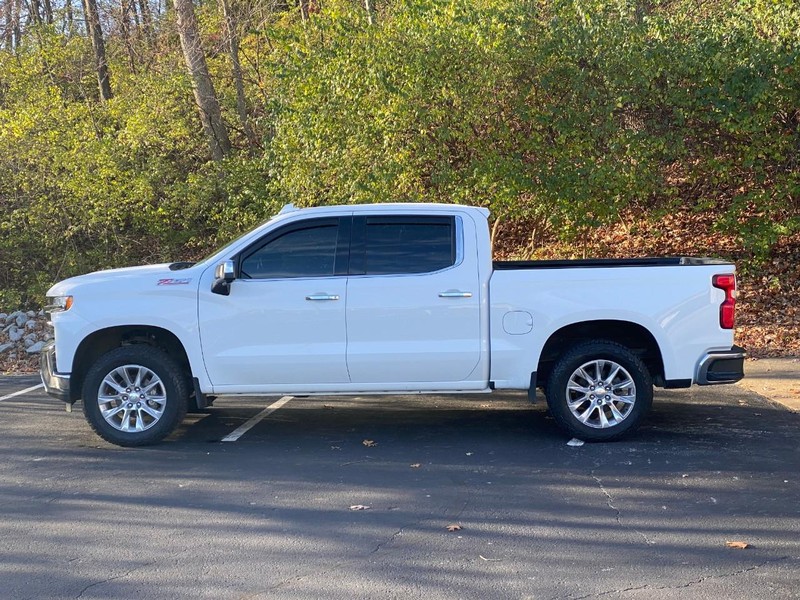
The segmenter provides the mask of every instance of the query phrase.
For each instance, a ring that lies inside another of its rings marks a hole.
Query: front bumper
[[[697,385],[709,385],[729,383],[734,383],[744,378],[744,360],[746,356],[745,349],[734,345],[731,350],[709,352],[698,364],[696,380]]]
[[[52,341],[42,349],[40,356],[40,375],[46,391],[50,395],[70,404],[74,402],[71,398],[70,393],[70,374],[61,374],[55,371],[55,345]]]

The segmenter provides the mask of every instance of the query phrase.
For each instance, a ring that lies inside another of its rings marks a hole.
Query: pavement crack
[[[83,588],[75,598],[77,600],[83,597],[86,592],[91,589],[102,584],[117,580],[122,579],[142,569],[158,564],[160,561],[154,560],[147,563],[143,564],[131,569],[124,573],[98,581],[92,583]],[[187,548],[176,552],[175,552],[167,556],[165,560],[174,559],[184,554],[191,549]]]
[[[615,513],[615,518],[618,525],[624,528],[630,529],[640,536],[648,546],[656,543],[650,539],[641,531],[635,528],[625,525],[622,521],[622,517],[620,509],[615,506],[613,497],[604,486],[602,480],[596,475],[593,469],[590,474],[606,498],[608,507],[612,509]]]
[[[329,568],[321,571],[312,571],[308,573],[288,578],[271,586],[266,590],[240,597],[239,600],[250,600],[268,595],[276,590],[296,584],[310,577],[318,577],[337,570],[343,566],[353,562],[353,560],[346,560],[333,565]],[[408,528],[418,522],[416,521],[402,526],[383,541],[377,544],[368,554],[369,556],[373,555],[389,544],[390,544]]]
[[[682,589],[701,584],[707,581],[717,579],[721,579],[738,576],[750,572],[755,571],[768,565],[784,561],[790,559],[789,555],[778,558],[764,561],[762,563],[727,573],[716,575],[710,575],[675,586],[665,586],[657,587],[654,589],[663,590]]]
[[[137,567],[126,572],[122,574],[104,579],[90,584],[83,588],[80,592],[76,597],[76,600],[83,597],[86,592],[92,588],[112,581],[124,578],[141,569],[155,564],[155,562],[151,562]]]
[[[789,556],[784,556],[779,558],[763,561],[762,563],[727,573],[715,575],[709,575],[692,580],[682,584],[669,586],[659,586],[647,585],[617,589],[608,590],[596,593],[588,594],[581,596],[574,596],[570,595],[562,598],[573,600],[584,600],[590,598],[597,598],[612,594],[622,594],[627,592],[644,590],[648,589],[655,590],[677,590],[689,588],[693,586],[699,585],[711,580],[734,577],[755,571],[768,565],[774,564],[793,558]]]
[[[382,542],[378,543],[374,549],[369,554],[375,554],[385,546],[392,543],[396,538],[400,536],[409,525],[405,525],[401,527],[388,538]]]

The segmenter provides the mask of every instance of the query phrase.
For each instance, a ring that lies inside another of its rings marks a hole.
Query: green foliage
[[[403,2],[387,12],[376,27],[367,27],[365,11],[343,4],[333,4],[307,28],[284,41],[286,49],[277,65],[279,109],[274,144],[279,189],[286,199],[302,205],[332,202],[421,201],[461,202],[512,207],[521,194],[531,186],[519,142],[520,88],[526,87],[523,47],[529,43],[528,9],[513,2],[464,2]]]
[[[779,235],[796,229],[799,202],[797,180],[799,86],[797,69],[800,8],[789,0],[726,2],[699,13],[694,1],[661,2],[552,0],[529,4],[503,1],[455,2],[401,2],[388,7],[376,27],[366,27],[364,12],[348,4],[336,4],[286,42],[276,68],[281,84],[275,150],[281,195],[296,203],[365,202],[394,200],[464,202],[488,206],[498,215],[545,217],[567,235],[614,219],[623,207],[667,208],[679,205],[718,207],[721,229],[739,231],[747,247],[762,257]]]
[[[651,214],[686,207],[717,211],[720,230],[737,233],[751,256],[764,258],[779,238],[800,228],[800,6],[793,0],[729,0],[701,3],[692,0],[398,0],[381,4],[371,27],[361,1],[330,0],[304,21],[297,9],[274,13],[259,5],[240,12],[241,59],[252,124],[261,142],[253,148],[241,130],[219,11],[212,2],[198,8],[206,54],[236,150],[221,163],[210,162],[170,14],[158,18],[155,35],[124,41],[117,32],[108,41],[114,99],[100,103],[88,39],[58,33],[54,27],[31,27],[19,48],[0,52],[0,305],[35,304],[53,280],[99,268],[194,257],[250,228],[289,201],[302,205],[389,201],[461,202],[486,206],[502,218],[532,218],[570,236],[615,219],[627,206]]]

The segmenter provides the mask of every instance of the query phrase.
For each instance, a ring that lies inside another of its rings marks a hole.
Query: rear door
[[[409,214],[400,216],[354,216],[347,308],[347,366],[352,383],[458,382],[468,379],[480,360],[480,294],[476,251],[465,255],[464,228],[460,216],[438,216]]]

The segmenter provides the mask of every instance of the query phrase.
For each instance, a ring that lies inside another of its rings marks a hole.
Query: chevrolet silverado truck
[[[41,354],[41,376],[47,391],[71,406],[81,398],[86,419],[99,436],[122,447],[156,443],[172,432],[190,409],[205,409],[217,396],[446,393],[475,393],[496,390],[527,390],[531,400],[542,387],[552,416],[568,434],[590,442],[616,439],[636,429],[652,404],[654,385],[669,388],[736,382],[743,377],[744,350],[733,345],[736,290],[735,266],[720,260],[687,257],[608,260],[493,262],[486,209],[442,204],[378,204],[297,209],[288,205],[278,215],[203,260],[108,270],[71,278],[54,285],[48,292],[48,311],[56,338]]]

